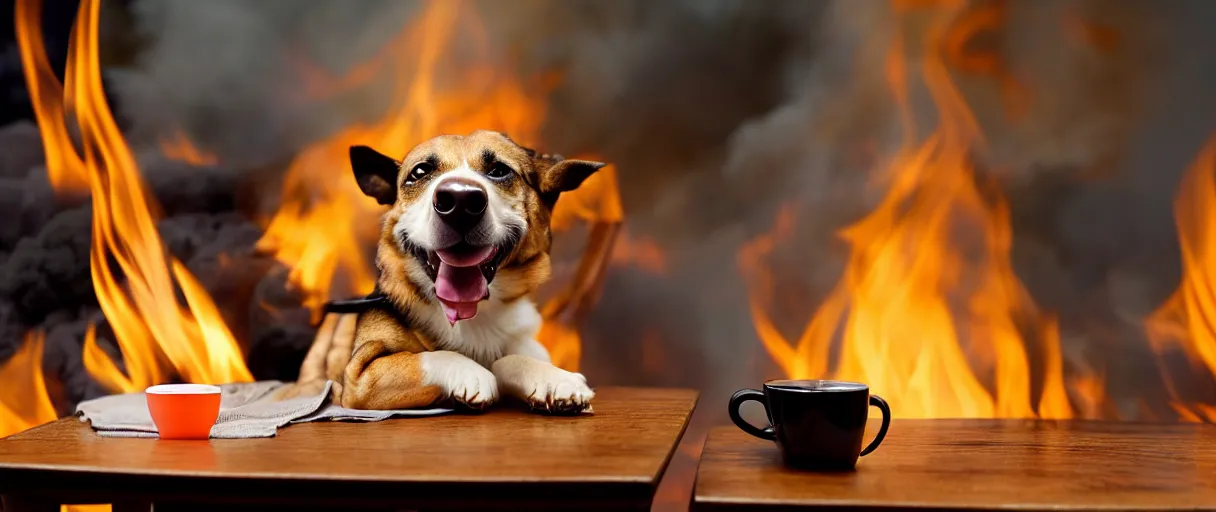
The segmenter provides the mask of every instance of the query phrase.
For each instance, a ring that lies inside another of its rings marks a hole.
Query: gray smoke
[[[883,62],[895,21],[886,2],[473,2],[489,32],[491,52],[524,74],[561,68],[566,79],[552,97],[542,139],[546,150],[600,154],[619,167],[630,235],[656,238],[669,257],[668,274],[658,279],[633,267],[615,268],[585,334],[585,357],[591,372],[626,382],[696,385],[717,393],[776,373],[755,341],[734,256],[741,243],[768,229],[780,204],[795,204],[797,232],[773,257],[786,288],[777,320],[792,339],[838,277],[846,252],[834,232],[869,212],[884,191],[866,185],[875,166],[901,140]],[[1040,305],[1061,315],[1069,355],[1085,366],[1127,372],[1133,388],[1156,381],[1154,368],[1124,362],[1146,360],[1138,323],[1177,283],[1177,254],[1169,207],[1174,185],[1210,129],[1211,101],[1200,91],[1212,82],[1211,64],[1201,60],[1213,7],[1202,2],[1076,2],[1010,2],[1003,22],[976,45],[1000,58],[1018,84],[1019,116],[992,77],[956,72],[954,78],[983,128],[988,144],[975,153],[978,172],[1002,184],[1014,213],[1016,268]],[[122,80],[122,104],[140,132],[158,133],[177,122],[228,161],[257,161],[292,154],[298,147],[357,117],[374,118],[392,85],[379,84],[327,102],[298,101],[293,88],[301,58],[338,76],[370,57],[417,13],[418,5],[393,2],[236,2],[144,1],[136,4],[140,28],[151,43]],[[643,339],[660,339],[666,360],[692,362],[657,371],[643,369]],[[914,84],[912,109],[920,126],[934,126],[936,113],[926,94]],[[452,54],[444,69],[461,70],[461,54]]]
[[[489,56],[525,76],[561,69],[565,80],[552,95],[541,138],[547,151],[598,154],[618,167],[630,236],[655,239],[668,257],[663,276],[630,266],[612,268],[599,305],[583,327],[584,368],[594,382],[695,386],[714,402],[729,391],[778,374],[757,341],[747,308],[747,288],[735,263],[739,245],[770,229],[780,206],[792,204],[797,228],[772,257],[780,277],[774,321],[793,340],[839,277],[848,252],[835,233],[871,210],[884,193],[870,178],[902,138],[883,63],[897,21],[884,0],[811,1],[470,1],[487,28]],[[1135,417],[1131,397],[1162,391],[1139,321],[1169,295],[1180,275],[1170,202],[1180,176],[1210,132],[1216,101],[1204,93],[1216,79],[1216,64],[1198,49],[1212,47],[1216,5],[1200,0],[1170,2],[1073,0],[1064,2],[976,2],[977,7],[1005,5],[1004,21],[965,50],[998,56],[1019,87],[1012,99],[990,76],[956,71],[952,76],[987,137],[973,155],[981,179],[998,182],[1013,211],[1015,269],[1042,308],[1060,315],[1069,369],[1105,372],[1120,409],[1107,416]],[[384,76],[356,89],[318,99],[310,93],[316,74],[339,77],[372,58],[419,13],[422,3],[383,0],[247,1],[136,0],[129,17],[106,26],[133,34],[139,50],[108,74],[132,141],[149,147],[161,134],[181,129],[223,162],[192,181],[159,163],[146,170],[164,204],[183,205],[161,225],[168,242],[209,283],[243,283],[215,293],[241,337],[263,340],[272,375],[287,375],[309,328],[282,285],[282,270],[252,254],[254,212],[272,208],[282,164],[303,146],[353,122],[377,119],[396,84]],[[86,266],[50,270],[43,251],[74,246],[41,226],[80,224],[70,209],[23,208],[23,228],[0,227],[0,267],[31,276],[8,284],[0,315],[35,321],[88,299],[48,293],[88,272]],[[457,80],[472,58],[473,33],[459,32],[455,50],[442,61],[443,80]],[[914,74],[911,109],[924,133],[936,123],[936,110]],[[28,185],[25,173],[4,171],[0,199],[26,190],[45,196],[46,185]],[[1198,399],[1214,400],[1216,389],[1196,387]],[[247,264],[223,265],[219,253]],[[249,302],[274,304],[275,315]],[[42,307],[50,299],[72,304]]]
[[[364,120],[348,106],[349,96],[318,103],[307,95],[306,70],[321,69],[338,76],[368,58],[400,32],[421,4],[415,1],[367,0],[348,2],[331,0],[302,4],[288,0],[249,3],[238,0],[223,0],[204,4],[173,0],[134,2],[135,31],[151,42],[138,56],[136,67],[112,74],[123,97],[122,105],[133,123],[132,136],[154,138],[170,129],[183,128],[203,146],[210,148],[237,165],[256,165],[294,154],[298,148],[356,120]],[[354,101],[370,103],[367,109],[374,112],[384,95],[372,83],[370,99],[365,88]]]
[[[703,375],[725,373],[741,353],[755,349],[732,254],[742,240],[766,224],[775,204],[753,207],[769,200],[772,186],[723,172],[729,141],[740,125],[777,107],[812,54],[821,4],[789,1],[764,4],[733,2],[469,2],[487,26],[491,58],[516,65],[521,76],[557,69],[564,70],[565,82],[553,95],[542,139],[546,150],[566,153],[595,152],[618,165],[632,233],[657,238],[674,263],[661,293],[648,293],[655,276],[628,268],[615,269],[602,305],[588,327],[586,359],[612,361],[600,371],[621,382],[710,383]],[[306,62],[337,77],[370,58],[409,23],[419,5],[396,2],[221,2],[204,5],[192,2],[146,1],[134,4],[138,29],[149,42],[133,68],[112,72],[124,114],[130,119],[134,136],[151,137],[182,125],[201,145],[216,150],[223,162],[260,163],[297,152],[301,146],[355,119],[375,119],[393,84],[389,81],[358,90],[356,100],[346,95],[319,102],[300,99],[305,86],[298,63]],[[620,336],[639,340],[646,335],[663,341],[668,360],[678,361],[705,347],[717,347],[674,378],[665,371],[641,372],[641,343],[628,342],[623,353],[599,326],[623,324],[634,326]],[[705,304],[693,303],[681,281],[697,288],[722,286]],[[465,67],[459,44],[442,69],[458,74]],[[734,311],[726,327],[710,313],[724,307]],[[740,211],[752,218],[749,225],[737,223]],[[776,176],[791,170],[774,168]],[[600,365],[588,365],[593,376]]]

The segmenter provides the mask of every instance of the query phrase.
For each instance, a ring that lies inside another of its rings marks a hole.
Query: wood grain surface
[[[280,430],[276,438],[197,441],[101,438],[77,419],[61,420],[0,440],[0,494],[53,495],[97,503],[128,496],[166,500],[229,502],[272,499],[310,505],[339,504],[344,506],[386,504],[427,508],[478,508],[525,503],[538,508],[552,504],[591,501],[608,508],[645,508],[689,419],[697,394],[690,390],[623,388],[597,388],[594,415],[575,417],[542,416],[507,407],[481,414],[399,419],[373,423],[317,423],[293,425]]]
[[[1216,426],[1196,424],[1157,424],[1075,421],[985,420],[894,420],[883,444],[872,454],[861,459],[854,471],[833,473],[794,472],[781,466],[777,445],[753,437],[733,427],[718,427],[710,431],[702,457],[693,499],[695,510],[733,510],[806,507],[811,508],[882,510],[941,508],[972,510],[1016,509],[1021,510],[1216,510]]]

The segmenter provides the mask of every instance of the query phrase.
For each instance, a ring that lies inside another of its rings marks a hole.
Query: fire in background
[[[60,199],[86,196],[92,199],[91,275],[100,308],[119,348],[115,358],[98,344],[96,324],[90,322],[83,337],[82,360],[90,377],[111,392],[131,392],[171,380],[204,383],[240,382],[253,379],[232,335],[207,292],[185,266],[168,255],[154,224],[162,208],[150,200],[135,159],[118,128],[104,96],[98,60],[100,1],[83,1],[77,15],[64,83],[51,72],[39,32],[40,3],[25,0],[17,5],[17,26],[28,85],[44,143],[49,184]],[[538,123],[544,120],[544,104],[528,98],[510,77],[500,78],[488,67],[471,75],[469,90],[434,90],[434,69],[448,38],[422,37],[450,33],[458,28],[480,30],[478,18],[470,11],[461,19],[458,3],[434,2],[385,49],[386,54],[359,71],[375,77],[387,66],[401,93],[382,120],[370,126],[356,125],[304,148],[287,169],[278,211],[263,222],[265,232],[255,249],[280,261],[288,269],[285,290],[297,295],[315,323],[322,304],[332,298],[371,292],[375,274],[364,248],[374,243],[380,209],[355,189],[349,175],[331,172],[347,166],[347,150],[351,145],[368,144],[397,155],[434,134],[487,128],[502,130],[529,144]],[[622,218],[614,173],[610,168],[567,197],[554,212],[553,229],[562,232],[582,220],[589,223],[590,240],[567,286],[541,307],[547,323],[539,335],[560,366],[578,369],[580,344],[575,323],[592,303],[606,265],[613,259],[628,261],[628,254],[612,252]],[[56,418],[40,371],[26,375],[21,365],[40,359],[44,335],[40,329],[29,330],[22,352],[2,369],[27,385],[14,389],[2,416],[7,434]],[[180,129],[158,143],[164,157],[198,167],[216,164],[215,155],[198,149]],[[316,88],[357,87],[361,78],[355,75],[335,79],[342,86],[326,85],[326,77],[317,77]],[[111,261],[119,266],[123,280],[117,279]],[[70,135],[76,129],[82,135],[79,144]],[[486,92],[499,100],[486,102]],[[551,86],[539,82],[543,94]]]
[[[1185,57],[1209,37],[1202,8],[1083,2],[1035,5],[988,1],[857,3],[636,2],[499,4],[490,2],[312,3],[306,8],[242,2],[114,4],[82,1],[66,68],[49,65],[36,2],[20,1],[15,14],[22,74],[37,123],[4,127],[0,145],[35,148],[3,161],[3,214],[20,221],[0,232],[0,328],[3,350],[2,428],[9,433],[67,412],[83,398],[169,380],[208,382],[291,377],[309,341],[318,306],[329,298],[366,293],[375,274],[369,263],[378,210],[353,189],[344,160],[346,146],[365,143],[396,154],[436,133],[495,127],[539,148],[611,160],[615,169],[561,204],[555,284],[542,298],[548,323],[541,335],[561,365],[585,372],[593,382],[696,386],[713,395],[779,375],[863,379],[894,401],[897,417],[977,416],[1183,420],[1209,420],[1216,395],[1209,353],[1214,352],[1205,284],[1212,162],[1204,143],[1216,126],[1216,106],[1202,94],[1216,77]]]

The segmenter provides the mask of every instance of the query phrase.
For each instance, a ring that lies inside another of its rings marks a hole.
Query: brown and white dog
[[[448,135],[437,137],[416,146],[400,162],[363,145],[350,148],[350,160],[361,191],[392,209],[385,214],[377,252],[378,288],[393,306],[391,310],[373,309],[322,327],[332,329],[332,340],[324,344],[315,343],[301,370],[300,386],[333,379],[335,398],[345,407],[367,409],[399,409],[425,407],[450,400],[476,410],[495,402],[501,394],[513,396],[544,412],[588,411],[593,394],[582,375],[552,366],[547,350],[535,339],[543,319],[529,296],[550,276],[550,213],[560,194],[574,189],[605,164],[537,154],[497,132],[477,131],[466,136]]]

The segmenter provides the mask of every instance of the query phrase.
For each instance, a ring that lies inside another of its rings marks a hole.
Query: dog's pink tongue
[[[478,307],[477,302],[470,302],[460,303],[441,301],[446,317],[450,324],[454,324],[460,320],[466,320],[475,317]]]
[[[436,282],[436,294],[440,300],[449,323],[472,318],[476,315],[478,304],[487,294],[488,284],[480,269],[476,266],[459,267],[440,262]]]
[[[496,248],[493,246],[486,246],[465,251],[455,251],[447,249],[435,251],[442,262],[448,265],[456,267],[471,267],[479,265],[489,259],[494,253]]]
[[[440,300],[446,316],[450,323],[454,324],[458,321],[473,318],[476,314],[479,301],[486,297],[488,292],[488,283],[478,266],[493,256],[496,250],[492,245],[468,251],[437,250],[440,261],[436,282],[436,294]]]

